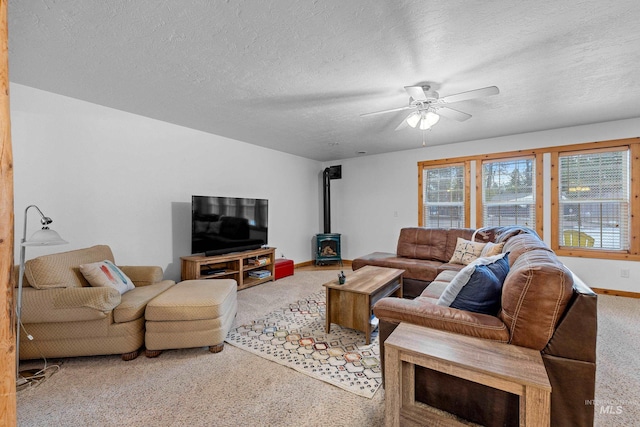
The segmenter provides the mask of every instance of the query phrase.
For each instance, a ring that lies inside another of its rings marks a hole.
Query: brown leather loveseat
[[[476,313],[437,304],[438,299],[457,272],[442,264],[441,270],[420,296],[414,299],[384,298],[375,305],[374,313],[379,320],[381,355],[383,355],[384,342],[401,321],[427,327],[540,350],[552,386],[551,409],[551,426],[593,426],[594,408],[590,402],[594,399],[595,389],[597,319],[597,297],[588,287],[559,261],[553,251],[531,230],[515,228],[497,228],[483,234],[483,239],[504,243],[502,252],[507,254],[509,269],[502,286],[501,305],[496,315]],[[455,414],[467,420],[489,426],[519,425],[518,396],[444,374],[416,367],[416,400]]]

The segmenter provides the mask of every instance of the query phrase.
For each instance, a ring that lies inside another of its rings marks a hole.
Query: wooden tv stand
[[[199,280],[229,278],[235,279],[238,285],[239,290],[274,280],[275,248],[263,248],[260,249],[238,252],[215,256],[203,256],[197,255],[181,257],[181,280]],[[259,278],[253,277],[248,273],[260,270],[265,270],[269,272],[268,276]]]

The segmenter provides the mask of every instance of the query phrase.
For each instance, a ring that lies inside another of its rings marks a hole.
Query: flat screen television
[[[192,200],[192,219],[191,250],[192,254],[199,254],[203,253],[207,256],[257,249],[267,244],[268,230],[268,200],[264,199],[203,196],[193,195]]]

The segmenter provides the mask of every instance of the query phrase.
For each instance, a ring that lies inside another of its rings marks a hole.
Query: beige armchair
[[[21,318],[24,329],[20,336],[20,360],[44,357],[69,357],[114,354],[122,354],[122,360],[134,360],[144,343],[145,327],[144,311],[148,302],[175,284],[174,280],[163,280],[163,268],[155,266],[118,266],[134,282],[135,288],[121,295],[118,290],[110,287],[91,287],[79,270],[80,265],[108,260],[115,263],[111,249],[104,244],[88,248],[44,256],[27,261],[25,265]]]

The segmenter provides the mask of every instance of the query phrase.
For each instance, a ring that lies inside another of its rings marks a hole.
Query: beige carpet
[[[363,398],[230,345],[225,345],[223,352],[216,354],[200,349],[166,351],[154,360],[142,356],[130,362],[122,362],[118,356],[75,358],[48,361],[61,364],[60,370],[39,385],[18,392],[18,425],[22,427],[33,426],[301,426],[382,426],[384,414],[384,390],[379,390],[372,399]],[[640,417],[640,351],[640,300],[601,296],[599,308],[598,371],[596,393],[596,426],[633,426]],[[293,276],[238,292],[238,325],[281,307],[285,303],[322,290],[321,284],[336,277],[337,271],[300,271]],[[40,362],[22,363],[22,368],[39,367]]]
[[[636,299],[599,295],[598,300],[598,338],[597,351],[596,398],[594,403],[596,426],[616,427],[627,426],[639,426],[640,418],[640,299]]]

